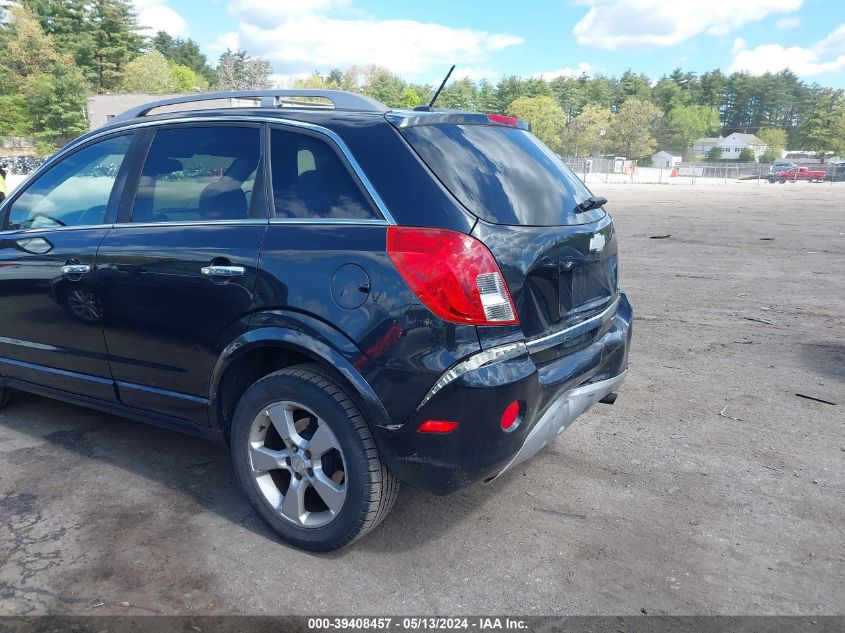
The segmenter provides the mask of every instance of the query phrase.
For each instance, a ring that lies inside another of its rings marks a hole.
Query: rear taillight
[[[478,325],[495,325],[518,324],[519,320],[510,294],[497,263],[488,249],[479,241],[468,235],[449,230],[390,226],[387,233],[387,251],[397,269],[423,304],[439,317],[450,322]]]

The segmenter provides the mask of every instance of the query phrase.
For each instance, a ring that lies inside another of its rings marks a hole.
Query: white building
[[[656,153],[651,156],[652,164],[653,167],[658,167],[671,169],[678,163],[682,162],[682,157],[680,156],[674,155],[667,151],[663,150]]]
[[[721,148],[721,158],[725,160],[738,160],[743,149],[751,149],[756,160],[765,152],[768,147],[765,143],[754,134],[737,133],[733,133],[724,137],[708,138],[702,138],[697,140],[693,145],[693,153],[698,154],[705,155],[715,146]]]

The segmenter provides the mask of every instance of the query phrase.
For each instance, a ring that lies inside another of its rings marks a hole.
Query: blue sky
[[[678,66],[699,72],[720,67],[723,71],[746,70],[755,74],[788,66],[805,81],[845,88],[845,0],[498,0],[425,0],[410,2],[388,0],[134,0],[142,25],[195,39],[213,60],[229,45],[271,59],[278,82],[285,83],[317,69],[324,73],[335,67],[372,64],[385,66],[411,81],[437,82],[451,63],[457,63],[456,75],[495,80],[509,74],[552,76],[585,72],[618,76],[629,68],[656,78]]]

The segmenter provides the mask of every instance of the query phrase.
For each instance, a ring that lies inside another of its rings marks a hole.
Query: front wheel
[[[388,471],[381,459],[366,421],[337,378],[318,365],[308,364],[285,369],[264,377],[246,391],[235,411],[231,434],[231,451],[236,474],[252,506],[284,541],[299,548],[315,551],[331,551],[354,542],[379,524],[390,510],[398,492],[398,482]]]

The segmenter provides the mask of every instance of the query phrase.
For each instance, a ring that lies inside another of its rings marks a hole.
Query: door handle
[[[91,270],[91,266],[86,264],[65,264],[61,269],[63,274],[68,275],[80,275],[89,273]]]
[[[227,278],[243,276],[245,273],[245,268],[241,266],[223,265],[209,265],[211,266],[206,266],[201,269],[202,274],[211,277],[227,277]]]

